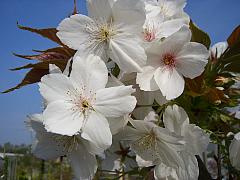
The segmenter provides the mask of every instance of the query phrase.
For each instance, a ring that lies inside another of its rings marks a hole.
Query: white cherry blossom
[[[47,131],[69,136],[80,134],[82,138],[91,142],[101,149],[106,149],[112,144],[112,136],[107,118],[117,118],[129,114],[134,108],[136,104],[136,98],[130,95],[135,91],[131,86],[121,86],[105,88],[108,80],[108,71],[103,61],[98,56],[90,55],[84,59],[77,56],[74,58],[70,77],[60,73],[51,74],[44,76],[39,84],[40,88],[40,92],[47,102],[47,106],[43,113],[43,122]]]
[[[201,129],[193,124],[189,124],[189,119],[185,111],[181,107],[175,106],[168,106],[164,114],[163,120],[165,128],[175,136],[182,138],[184,148],[175,152],[177,152],[178,162],[179,162],[178,166],[174,166],[170,163],[166,163],[166,161],[163,161],[157,158],[156,160],[146,159],[143,155],[142,157],[143,151],[136,151],[137,155],[136,159],[140,167],[147,167],[156,165],[154,169],[154,173],[155,179],[162,180],[170,179],[179,180],[189,180],[198,179],[199,172],[198,169],[198,162],[194,155],[200,155],[204,151],[205,151],[208,145],[209,141],[209,136]],[[155,122],[159,120],[153,112],[144,119],[141,123],[145,122],[149,123],[150,122]],[[140,134],[139,130],[134,132],[139,134]],[[151,139],[149,139],[145,142],[151,142]],[[150,150],[146,151],[144,152],[149,154]],[[145,132],[147,128],[145,125]],[[143,126],[140,127],[143,129]],[[137,125],[140,126],[140,124]],[[133,148],[134,151],[134,145]]]
[[[190,124],[189,119],[187,114],[183,108],[176,105],[172,105],[174,106],[168,106],[165,111],[163,117],[163,121],[166,128],[175,133],[184,137],[185,142],[185,149],[195,155],[201,155],[201,153],[205,151],[209,143],[210,139],[209,140],[209,135],[204,132],[201,128],[193,124]]]
[[[146,54],[141,44],[140,34],[146,17],[145,13],[144,4],[141,0],[123,0],[119,1],[101,0],[87,0],[88,8],[89,17],[81,14],[74,15],[69,18],[64,19],[57,28],[59,32],[57,34],[62,42],[71,48],[77,50],[77,53],[81,55],[92,53],[101,56],[106,61],[110,58],[115,62],[116,62],[121,69],[126,72],[142,72],[142,67],[146,62]]]
[[[133,151],[144,161],[152,162],[153,165],[157,165],[161,162],[171,167],[176,167],[183,166],[183,162],[178,153],[178,151],[182,151],[184,143],[180,136],[176,136],[166,129],[159,127],[152,122],[140,120],[132,120],[130,121],[134,128],[128,127],[125,128],[125,140],[131,140],[130,146]]]
[[[184,24],[185,26],[185,20],[183,19],[173,19],[165,21],[163,20],[165,19],[159,16],[155,16],[157,17],[151,17],[147,19],[143,27],[143,40],[145,43],[146,44],[145,47],[148,47],[149,43],[154,41],[158,41],[162,40],[167,37],[178,31]]]
[[[184,8],[186,4],[186,0],[145,0],[146,8],[147,18],[149,17],[162,16],[163,19],[166,20],[181,18],[184,18],[189,19],[187,14],[184,13]]]
[[[144,47],[146,48],[154,41],[160,41],[176,32],[184,25],[188,25],[190,21],[190,19],[186,13],[184,13],[183,9],[185,5],[185,1],[162,0],[159,1],[155,0],[145,0],[146,18],[146,20],[143,27],[143,33],[142,37],[144,42]]]
[[[204,45],[194,42],[190,42],[191,38],[191,32],[187,26],[183,26],[180,30],[167,38],[162,42],[154,42],[147,50],[147,63],[145,67],[143,67],[143,72],[137,74],[136,82],[139,84],[141,90],[148,91],[155,91],[159,89],[167,100],[170,100],[176,98],[182,94],[184,89],[185,82],[183,77],[191,78],[192,79],[202,74],[206,65],[208,61],[209,53],[207,49]]]
[[[26,125],[29,126],[35,133],[36,139],[32,147],[32,151],[35,156],[41,159],[48,160],[54,160],[59,157],[66,155],[69,160],[74,173],[75,179],[80,180],[88,180],[94,177],[94,175],[97,169],[97,161],[95,155],[90,153],[92,151],[90,147],[94,148],[94,145],[81,138],[80,136],[64,136],[57,134],[51,133],[46,131],[43,124],[43,118],[42,114],[35,114],[31,116],[30,115]]]
[[[210,140],[208,135],[199,127],[193,124],[189,124],[189,119],[184,109],[176,105],[168,106],[165,111],[163,117],[163,121],[166,128],[170,131],[174,133],[179,136],[182,136],[185,142],[184,149],[185,150],[178,152],[184,163],[185,168],[181,167],[175,168],[168,166],[165,164],[159,164],[155,169],[155,176],[159,179],[163,179],[168,177],[174,179],[185,180],[189,180],[198,179],[199,171],[197,159],[196,160],[195,155],[200,155],[206,150]],[[162,171],[165,171],[165,178],[163,175]]]

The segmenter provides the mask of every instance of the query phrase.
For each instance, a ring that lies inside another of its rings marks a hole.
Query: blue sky
[[[6,89],[15,85],[23,78],[26,71],[14,72],[9,71],[8,69],[23,65],[28,61],[12,56],[13,52],[21,54],[31,54],[31,49],[37,49],[41,50],[56,46],[55,44],[45,39],[30,33],[17,29],[16,24],[17,20],[22,25],[39,28],[56,27],[61,20],[71,14],[73,7],[73,0],[0,0],[0,15],[1,19],[0,38],[0,60],[1,64],[0,69],[0,91],[6,90]],[[22,143],[30,143],[31,136],[24,124],[27,114],[38,113],[42,110],[41,98],[39,94],[37,85],[32,85],[8,94],[0,94],[0,144],[8,142],[19,144]],[[240,0],[188,0],[186,11],[191,17],[196,24],[210,35],[213,43],[224,41],[236,26],[240,24],[240,15],[239,10],[240,4]],[[78,8],[81,13],[86,14],[85,0],[78,0]]]

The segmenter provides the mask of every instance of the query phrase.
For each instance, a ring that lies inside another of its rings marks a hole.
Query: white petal
[[[179,155],[177,151],[178,150],[173,148],[172,149],[171,144],[161,143],[163,142],[158,142],[156,149],[157,152],[155,152],[158,156],[159,161],[167,165],[167,166],[174,167],[184,167],[184,165],[183,161]]]
[[[57,31],[58,29],[57,35],[62,42],[71,48],[77,50],[81,48],[81,46],[88,42],[87,40],[89,39],[89,34],[86,30],[87,25],[88,26],[92,26],[95,24],[93,20],[87,16],[78,14],[74,15],[69,18],[64,19],[59,25],[57,28]]]
[[[138,130],[140,134],[140,132],[143,134],[147,134],[151,132],[149,131],[153,130],[151,129],[157,126],[152,122],[149,122],[141,120],[134,120],[130,119],[129,121],[132,125],[132,126]]]
[[[201,128],[193,124],[186,124],[186,126],[184,122],[183,133],[184,139],[186,142],[186,148],[188,152],[190,152],[195,155],[200,155],[206,150],[208,145],[210,141],[209,135],[204,132]]]
[[[71,59],[73,58],[69,59],[65,68],[63,72],[64,75],[69,76],[70,74],[69,73],[70,69],[73,59]]]
[[[149,167],[154,165],[152,161],[146,161],[140,157],[141,156],[136,155],[136,160],[139,167]]]
[[[28,115],[27,121],[25,121],[26,126],[31,130],[36,132],[36,135],[40,134],[38,135],[40,135],[45,132],[46,132],[46,131],[43,124],[43,118],[42,114],[34,114],[29,116]]]
[[[68,77],[62,74],[58,73],[53,73],[55,74],[50,74],[43,76],[40,83],[39,84],[40,89],[39,90],[41,94],[48,103],[53,101],[60,100],[69,100],[70,98],[67,93],[68,91],[72,91],[74,88],[74,87]]]
[[[56,142],[51,136],[46,136],[45,134],[45,137],[39,140],[35,140],[37,141],[33,143],[32,148],[32,153],[37,157],[41,159],[48,160],[54,160],[62,156],[66,155],[66,153],[68,152],[64,151],[64,147],[62,147],[58,144]]]
[[[43,113],[44,123],[45,127],[47,131],[59,134],[71,136],[77,134],[80,130],[82,126],[84,119],[83,114],[80,114],[80,112],[73,110],[73,105],[63,100],[59,100],[53,102],[49,104]]]
[[[186,152],[182,151],[184,152],[180,152],[180,154],[184,162],[185,166],[185,168],[179,168],[178,167],[177,172],[179,179],[183,178],[185,180],[185,179],[188,180],[193,180],[198,179],[199,173],[198,161],[197,160],[195,156],[190,153]]]
[[[107,118],[107,120],[108,120],[111,132],[113,135],[118,133],[118,132],[122,131],[127,124],[128,123],[129,117],[128,117],[129,115],[124,115],[126,116],[115,118]]]
[[[79,144],[77,149],[68,154],[67,158],[68,157],[72,168],[74,172],[74,175],[77,180],[89,180],[93,178],[97,170],[97,161],[94,155],[90,154],[82,144]]]
[[[166,14],[168,18],[169,16],[169,18],[173,16],[174,16],[174,15],[179,13],[182,12],[182,11],[186,4],[186,0],[180,0],[176,1],[177,0],[173,1],[162,1],[162,3],[165,7],[166,8],[167,8]]]
[[[178,135],[183,135],[181,134],[183,130],[183,125],[184,121],[187,121],[189,124],[189,120],[187,114],[184,109],[176,105],[172,105],[174,106],[168,106],[165,110],[164,115],[163,113],[163,118],[164,126],[169,130],[172,132],[176,133]]]
[[[60,68],[54,64],[49,64],[49,73],[51,74],[56,73],[60,73],[61,75],[62,72]]]
[[[154,18],[159,17],[159,21],[163,21],[164,19],[165,18],[161,15],[163,14],[160,14],[161,8],[158,7],[158,5],[157,1],[150,0],[146,0],[148,1],[145,1],[145,6],[147,19],[151,19]]]
[[[132,142],[131,145],[132,150],[143,159],[146,161],[153,161],[154,164],[156,160],[161,160],[161,161],[174,166],[181,165],[182,162],[178,155],[177,151],[182,150],[183,148],[183,144],[179,141],[183,139],[172,135],[167,129],[159,128],[161,127],[156,127],[156,125],[150,122],[140,121],[135,121],[130,121],[133,126],[138,130],[135,134],[135,138],[138,138]],[[156,139],[150,144],[146,141],[147,135],[151,133],[149,132],[152,130],[156,136]],[[142,133],[142,135],[139,134]]]
[[[148,17],[155,17],[155,16],[160,14],[161,15],[166,19],[164,20],[170,19],[174,19],[179,16],[176,15],[182,14],[181,13],[186,4],[186,0],[173,0],[167,1],[163,0],[153,1],[149,0],[151,1],[146,1],[148,2],[146,7],[148,15]]]
[[[162,52],[169,53],[177,54],[182,48],[186,43],[190,42],[191,38],[191,32],[187,26],[185,25],[181,27],[181,29],[165,39],[161,44],[161,47],[158,48],[161,49]]]
[[[166,21],[159,25],[159,28],[157,30],[156,37],[160,39],[163,37],[167,37],[180,30],[181,27],[185,24],[185,20],[183,19],[171,19],[173,20]]]
[[[92,111],[87,118],[85,126],[83,127],[81,137],[89,141],[99,148],[100,149],[104,150],[111,146],[112,142],[112,136],[107,119],[105,117],[98,113],[94,111]]]
[[[101,148],[103,147],[99,147],[94,143],[93,143],[90,141],[86,140],[81,137],[81,140],[85,147],[88,152],[93,155],[97,155],[102,156],[104,153],[105,149]]]
[[[128,114],[133,111],[136,105],[136,97],[130,95],[135,91],[132,87],[133,86],[116,86],[118,87],[114,87],[102,89],[97,91],[96,94],[96,101],[93,107],[97,112],[104,114],[104,116],[109,117],[119,117]]]
[[[178,151],[182,151],[184,148],[185,143],[183,137],[175,134],[169,131],[168,129],[160,127],[157,127],[153,129],[153,130],[158,138],[158,140],[162,143],[167,144],[165,145],[169,147],[167,148],[170,148],[177,152]]]
[[[142,132],[140,132],[140,131],[128,126],[125,126],[123,131],[122,131],[119,133],[123,135],[123,136],[121,140],[130,141],[135,141],[140,138],[142,137]]]
[[[240,170],[240,157],[239,159],[240,155],[240,132],[238,133],[234,136],[234,138],[231,143],[229,149],[230,159],[231,163],[236,169]]]
[[[154,175],[155,179],[160,180],[178,180],[178,177],[175,169],[171,167],[169,167],[162,163],[161,163],[155,167],[154,170]]]
[[[56,138],[56,134],[48,133],[45,129],[43,123],[43,119],[42,114],[34,114],[36,115],[29,116],[29,118],[27,122],[26,122],[28,126],[30,126],[36,133],[36,139],[32,146],[32,153],[37,157],[41,159],[48,160],[53,160],[61,156],[63,156],[67,153],[64,150],[64,148],[58,144],[54,138],[55,136]]]
[[[190,17],[189,16],[186,12],[185,13],[183,9],[182,11],[177,14],[172,18],[175,19],[180,19],[184,20],[186,25],[189,25],[190,21]]]
[[[171,69],[162,68],[158,68],[155,73],[154,76],[154,78],[158,86],[162,93],[166,98],[168,100],[174,99],[180,96],[183,92],[185,83],[183,78],[173,67],[172,71]]]
[[[148,91],[155,91],[159,89],[159,87],[158,87],[154,78],[154,74],[156,70],[154,67],[150,66],[146,66],[143,68],[143,72],[139,73],[137,73],[136,83],[139,84],[141,90]]]
[[[93,18],[97,18],[104,19],[107,21],[111,19],[110,18],[112,15],[112,10],[109,0],[100,0],[102,1],[96,0],[87,0],[88,10],[88,15]]]
[[[162,42],[158,40],[154,40],[156,41],[152,41],[150,44],[146,49],[147,57],[147,61],[146,66],[151,66],[156,69],[157,68],[160,66],[163,66],[163,64],[161,60],[162,56],[167,52],[171,52],[169,45],[170,44],[163,44],[164,41]]]
[[[108,80],[108,71],[106,66],[104,62],[97,56],[90,54],[84,59],[76,55],[73,61],[72,68],[70,79],[74,82],[75,86],[82,90],[83,86],[85,90],[92,91],[94,92],[99,89],[105,88],[106,85]]]
[[[136,0],[121,0],[115,2],[112,9],[114,21],[119,24],[124,24],[131,32],[131,33],[135,32],[140,32],[144,23],[146,18],[144,4],[142,1]]]
[[[142,66],[144,66],[147,58],[143,47],[140,45],[139,40],[137,37],[129,34],[122,33],[114,36],[114,39],[110,40],[109,45],[109,55],[112,60],[117,63],[120,68],[121,69],[126,72],[130,73],[131,72],[141,72],[142,70]]]
[[[154,145],[150,147],[151,146],[147,147],[146,147],[142,144],[142,140],[141,139],[145,137],[143,137],[139,139],[133,142],[132,142],[130,146],[133,151],[142,159],[145,161],[150,161],[154,163],[152,164],[156,164],[154,162],[154,160],[158,159],[158,157],[155,151],[155,147]],[[146,141],[145,143],[147,143]]]
[[[176,65],[177,71],[179,71],[184,76],[192,79],[202,74],[207,63],[208,63],[208,59],[209,55],[207,48],[203,45],[198,43],[193,42],[189,42],[191,43],[186,44],[178,54],[176,58]]]
[[[228,47],[228,43],[226,42],[220,42],[215,44],[214,44],[211,49],[211,53],[214,58],[217,54],[217,58],[219,58],[225,51]]]
[[[164,137],[165,140],[166,139],[170,142],[166,142],[162,140],[164,139],[160,139],[155,140],[155,143],[150,145],[147,148],[145,144],[143,144],[142,145],[143,141],[142,139],[146,136],[144,136],[136,141],[134,141],[131,145],[132,150],[136,152],[136,154],[146,161],[152,161],[155,165],[157,162],[155,161],[159,161],[167,164],[168,165],[173,167],[178,166],[182,166],[182,161],[178,154],[177,150],[179,150],[179,147],[183,145],[178,143],[178,139],[174,137],[170,137],[172,136],[168,134],[166,134],[169,137]],[[162,136],[165,136],[165,133],[163,131]],[[148,142],[144,142],[145,143],[147,143]],[[177,147],[177,149],[174,148]]]
[[[149,122],[154,122],[154,123],[158,121],[158,116],[159,118],[158,114],[155,114],[157,113],[153,110],[154,111],[150,111],[146,117],[145,116],[144,121]]]
[[[199,172],[198,163],[195,157],[195,156],[185,153],[181,155],[181,157],[184,161],[184,167],[174,167],[168,166],[162,163],[159,165],[155,167],[154,172],[155,178],[161,180],[174,180],[193,180],[198,179]]]

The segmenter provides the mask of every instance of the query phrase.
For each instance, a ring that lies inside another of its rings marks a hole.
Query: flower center
[[[138,144],[140,147],[144,147],[146,149],[150,149],[154,147],[156,142],[156,136],[152,130],[149,134],[147,134],[140,139],[139,138]]]
[[[77,105],[81,112],[85,113],[84,114],[88,113],[88,111],[93,109],[91,103],[91,99],[90,98],[86,98],[80,97],[80,99],[78,103],[77,104]]]
[[[164,64],[171,67],[175,66],[175,57],[171,54],[165,54],[162,59]]]
[[[144,28],[143,32],[144,36],[144,40],[148,42],[150,42],[154,40],[155,38],[156,40],[156,30],[155,23],[151,21],[148,21]]]
[[[64,152],[68,153],[73,151],[76,150],[80,141],[80,140],[77,136],[73,135],[75,136],[64,136],[58,135],[54,135],[52,136],[54,140],[57,144],[57,145],[62,147]]]
[[[111,38],[114,34],[113,30],[112,29],[109,25],[105,25],[101,27],[100,28],[99,33],[99,37],[97,38],[99,38],[101,42],[108,41],[110,38],[111,40]]]
[[[153,32],[145,30],[144,35],[144,40],[148,41],[149,42],[153,41],[156,37],[155,36],[155,32]]]
[[[100,36],[102,40],[107,40],[109,38],[110,34],[108,30],[104,28],[101,28],[100,32]]]
[[[90,107],[90,105],[88,101],[87,100],[83,100],[82,103],[82,107],[85,109]]]
[[[96,93],[92,92],[93,91],[86,92],[86,90],[84,86],[82,89],[76,89],[73,91],[67,91],[67,95],[69,96],[70,100],[69,100],[73,105],[74,106],[70,109],[75,112],[79,112],[79,111],[85,115],[87,115],[89,111],[93,110],[93,105],[96,99]]]

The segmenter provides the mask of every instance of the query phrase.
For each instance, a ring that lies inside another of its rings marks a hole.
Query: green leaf
[[[112,70],[112,74],[116,77],[118,77],[118,76],[120,73],[120,69],[116,63],[115,66]]]
[[[209,49],[211,42],[209,35],[205,32],[203,31],[193,23],[193,22],[191,19],[189,26],[190,24],[190,29],[192,32],[192,37],[191,41],[193,42],[197,42],[202,44],[206,46]]]

